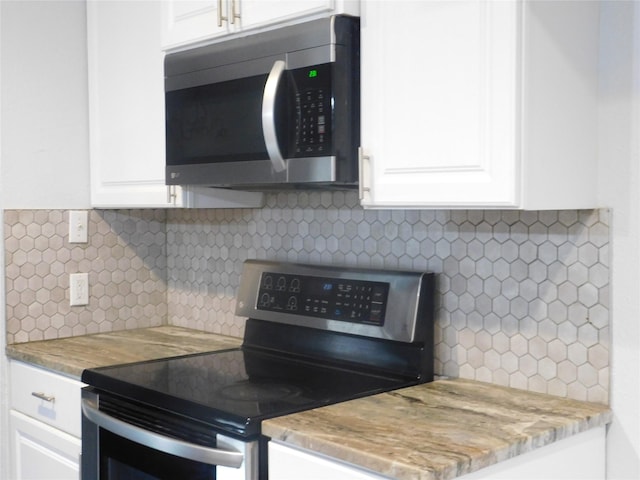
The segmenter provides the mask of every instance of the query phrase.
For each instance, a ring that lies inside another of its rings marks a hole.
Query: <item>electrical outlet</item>
[[[69,211],[69,243],[88,243],[88,211]]]
[[[89,294],[88,273],[70,274],[70,306],[76,306],[87,305],[89,302]]]

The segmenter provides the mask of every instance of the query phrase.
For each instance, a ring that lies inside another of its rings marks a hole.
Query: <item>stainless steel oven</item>
[[[433,380],[433,306],[434,276],[427,273],[353,269],[258,261],[246,261],[238,291],[236,314],[247,317],[243,342],[240,348],[85,370],[81,378],[88,386],[82,392],[83,425],[82,480],[170,480],[177,479],[268,480],[268,439],[261,434],[261,422],[266,419]]]

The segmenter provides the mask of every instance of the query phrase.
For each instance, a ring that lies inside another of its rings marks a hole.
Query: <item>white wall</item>
[[[89,180],[86,29],[86,6],[84,0],[46,1],[0,0],[0,164],[0,211],[9,208],[88,208],[90,204]],[[4,352],[6,343],[5,310],[3,306],[0,310],[0,419],[0,444],[6,447],[8,443],[7,368]],[[8,448],[0,448],[0,478],[8,478]],[[0,275],[0,303],[4,305],[4,275]],[[4,272],[4,249],[0,244],[0,271]],[[0,220],[0,238],[4,238],[2,224]]]
[[[636,1],[606,1],[602,1],[601,33],[601,91],[602,99],[600,117],[600,179],[599,190],[601,204],[612,207],[611,282],[612,375],[611,382],[611,403],[614,413],[614,421],[609,430],[607,442],[607,470],[609,479],[640,479],[640,264],[640,67],[640,3]]]
[[[1,153],[3,160],[0,173],[2,188],[3,208],[88,208],[90,204],[89,182],[87,81],[86,6],[84,0],[56,1],[37,1],[1,0],[2,22],[0,26],[0,60],[2,64],[2,105],[1,116],[2,134]]]
[[[5,357],[6,331],[4,284],[4,273],[0,276],[0,385],[0,445],[8,445],[9,440],[8,431],[8,395],[7,362]],[[9,448],[0,448],[0,478],[7,478],[9,460],[8,456]],[[0,271],[4,272],[4,245],[0,243]],[[2,64],[0,61],[0,105],[2,105]],[[0,213],[3,207],[2,196],[2,186],[0,181]],[[0,238],[4,238],[3,222],[0,222]],[[0,8],[0,36],[2,31],[1,27],[2,23],[2,8]],[[2,168],[2,156],[0,150],[0,173]],[[2,136],[2,127],[0,121],[0,145]],[[0,48],[3,43],[0,37]]]

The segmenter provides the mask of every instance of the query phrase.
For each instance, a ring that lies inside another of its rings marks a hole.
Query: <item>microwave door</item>
[[[277,172],[283,172],[286,168],[286,163],[280,150],[278,142],[276,123],[276,109],[278,93],[278,88],[282,80],[286,65],[281,59],[274,62],[266,82],[264,91],[262,107],[262,121],[263,133],[267,152],[273,168]]]

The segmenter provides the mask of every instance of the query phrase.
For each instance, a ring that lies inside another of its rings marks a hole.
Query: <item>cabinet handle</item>
[[[231,3],[231,20],[230,18],[231,24],[235,24],[235,19],[239,19],[241,18],[241,14],[240,13],[236,11],[236,3],[240,3],[239,2],[238,0],[232,0]]]
[[[54,403],[55,401],[55,396],[48,395],[42,392],[32,392],[31,395],[37,398],[47,402]]]
[[[171,205],[175,205],[177,201],[177,190],[175,185],[171,185],[173,186],[167,186],[167,203]]]
[[[359,169],[358,173],[359,177],[359,198],[361,202],[370,200],[370,187],[368,183],[368,179],[370,178],[370,155],[365,155],[362,147],[358,147],[358,157]]]
[[[218,0],[218,7],[217,11],[218,21],[218,27],[222,27],[222,22],[224,21],[228,21],[228,17],[222,15],[222,0]]]

